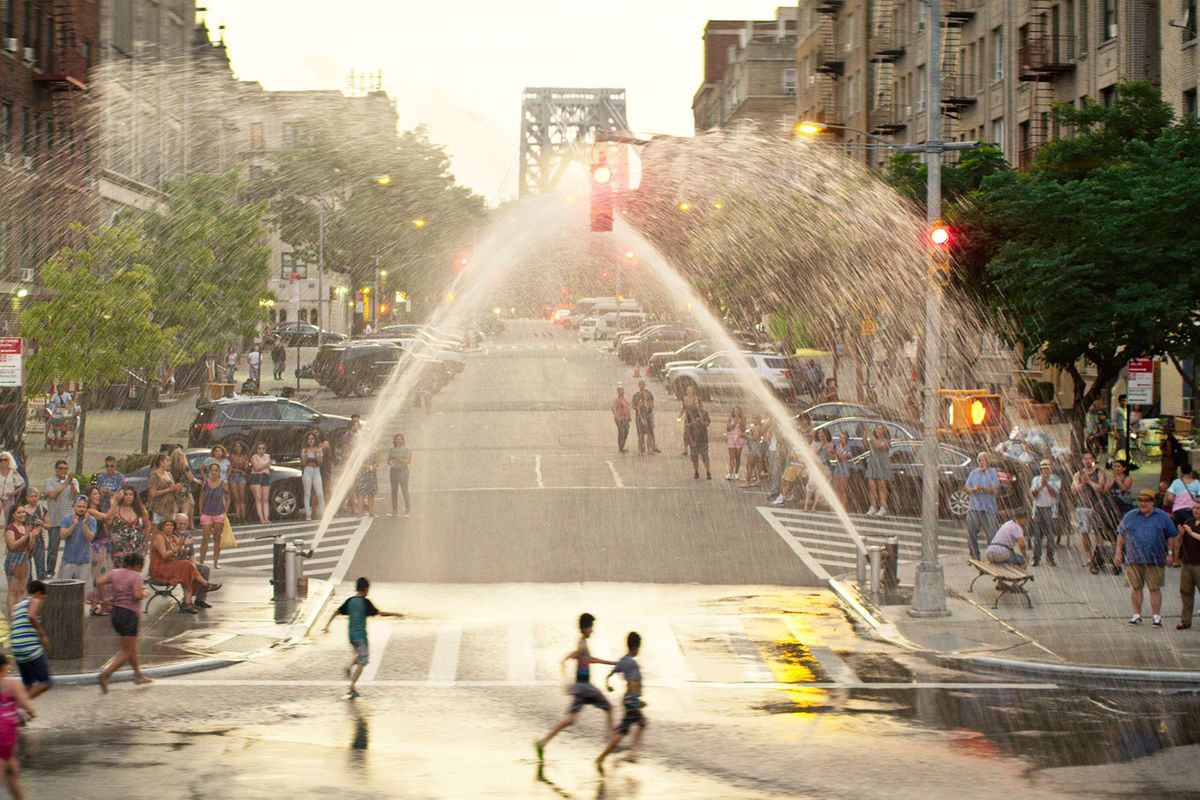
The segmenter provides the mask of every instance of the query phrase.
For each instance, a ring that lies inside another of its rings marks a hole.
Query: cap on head
[[[1139,501],[1144,501],[1153,502],[1156,498],[1155,494],[1153,491],[1146,489],[1139,491],[1138,498]]]

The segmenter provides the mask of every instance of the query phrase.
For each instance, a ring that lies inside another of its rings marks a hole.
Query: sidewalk
[[[1141,625],[1130,625],[1130,592],[1123,575],[1093,574],[1081,565],[1077,541],[1075,550],[1058,552],[1058,567],[1041,566],[1031,569],[1035,579],[1025,585],[1034,607],[1018,595],[1006,594],[993,610],[996,594],[993,582],[984,576],[974,583],[974,592],[967,591],[978,572],[963,561],[944,562],[949,617],[917,618],[910,615],[910,588],[917,568],[915,562],[902,562],[899,569],[903,595],[875,603],[859,594],[851,575],[841,585],[874,612],[883,636],[916,647],[953,666],[981,670],[1096,678],[1111,681],[1195,684],[1200,678],[1200,619],[1191,630],[1175,631],[1180,615],[1179,570],[1167,568],[1162,603],[1163,629],[1152,627],[1147,593]]]
[[[169,598],[155,598],[141,622],[139,650],[144,672],[152,678],[218,668],[239,662],[271,648],[295,642],[304,637],[317,619],[334,587],[327,582],[310,579],[308,597],[289,602],[271,600],[270,572],[222,568],[213,576],[223,587],[208,598],[214,607],[195,615],[180,613]],[[50,668],[56,682],[62,684],[92,683],[103,664],[120,649],[119,638],[113,630],[108,617],[89,616],[84,617],[84,655],[77,659],[50,659]],[[132,676],[127,669],[121,669],[113,680],[127,680]]]

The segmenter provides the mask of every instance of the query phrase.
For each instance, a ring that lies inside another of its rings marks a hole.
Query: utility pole
[[[943,569],[938,556],[939,488],[939,465],[937,393],[941,378],[940,321],[941,290],[928,275],[925,287],[926,299],[924,349],[923,459],[921,511],[921,560],[916,569],[911,615],[921,617],[948,616]],[[929,10],[928,87],[928,125],[925,145],[927,172],[927,219],[931,228],[941,215],[941,193],[940,188],[942,155],[945,149],[941,137],[941,27],[940,0],[921,0]]]
[[[323,312],[323,306],[325,302],[325,294],[323,277],[324,271],[324,233],[325,215],[323,199],[318,198],[319,220],[318,267],[317,331],[316,344],[319,349],[322,343],[322,334],[326,316]],[[295,367],[299,370],[299,362]]]

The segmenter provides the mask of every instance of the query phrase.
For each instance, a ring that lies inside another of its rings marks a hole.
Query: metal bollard
[[[880,592],[881,562],[882,554],[882,547],[875,545],[868,547],[870,563],[870,581],[872,597],[878,599]]]
[[[899,551],[899,538],[894,536],[887,539],[887,547],[889,555],[887,562],[887,574],[883,581],[889,591],[895,590],[899,585],[898,571]]]
[[[286,546],[285,551],[285,596],[288,600],[292,600],[296,598],[297,559],[297,550],[294,542],[289,541]]]
[[[866,580],[867,576],[866,565],[866,552],[859,547],[856,551],[856,576],[858,585],[861,592],[866,590]]]
[[[286,541],[279,535],[273,537],[272,548],[272,578],[271,583],[273,590],[273,595],[272,599],[277,601],[285,598],[285,564],[286,560],[285,555]]]

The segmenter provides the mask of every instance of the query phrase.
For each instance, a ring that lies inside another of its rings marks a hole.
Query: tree
[[[78,381],[82,387],[81,405],[83,410],[76,439],[76,473],[82,472],[89,393],[109,382],[126,380],[125,369],[160,363],[170,350],[175,331],[155,321],[155,289],[149,251],[138,224],[122,223],[89,235],[83,248],[65,248],[42,266],[43,294],[20,313],[21,336],[36,342],[36,348],[27,365],[27,385],[45,389],[53,382]]]
[[[269,199],[272,218],[282,236],[310,265],[318,262],[319,205],[325,207],[325,267],[348,273],[356,285],[373,282],[375,258],[388,273],[388,289],[402,290],[428,305],[438,300],[454,274],[456,258],[463,257],[487,211],[481,198],[455,183],[445,151],[430,141],[423,126],[397,136],[341,130],[333,121],[311,119],[299,125],[292,144],[273,154],[274,166],[259,189]]]
[[[1194,221],[1200,218],[1200,138],[1194,125],[1154,127],[1170,118],[1144,87],[1121,85],[1113,108],[1105,109],[1090,103],[1078,112],[1059,111],[1062,119],[1075,125],[1076,135],[1045,146],[1028,173],[1001,172],[986,178],[959,208],[981,243],[976,257],[985,260],[991,307],[1015,341],[1073,377],[1076,434],[1081,436],[1083,414],[1092,401],[1110,388],[1128,358],[1195,346],[1195,311],[1200,305],[1200,233]],[[1083,359],[1095,366],[1096,378],[1088,387],[1077,367]]]
[[[162,211],[145,214],[144,225],[157,296],[169,300],[156,305],[153,316],[164,326],[177,332],[171,357],[172,365],[195,359],[206,354],[218,354],[256,332],[256,325],[266,320],[260,302],[272,267],[264,220],[267,210],[266,203],[244,200],[246,185],[236,172],[216,175],[192,174],[168,186],[169,199]]]

